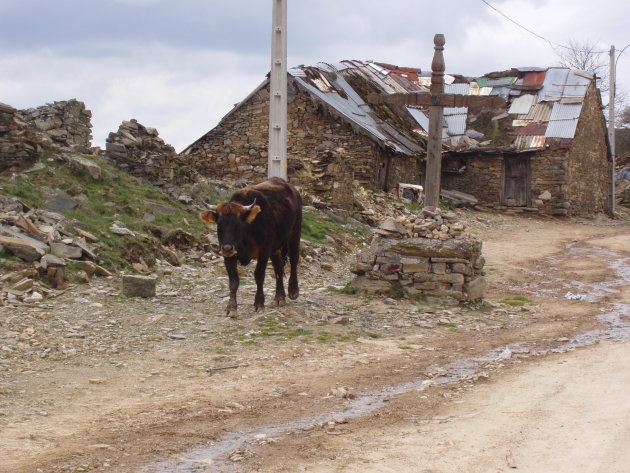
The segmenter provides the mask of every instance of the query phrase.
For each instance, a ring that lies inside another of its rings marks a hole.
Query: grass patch
[[[351,283],[346,284],[342,289],[331,288],[330,291],[334,293],[341,294],[348,294],[353,295],[357,294],[360,290],[360,289],[351,285]]]
[[[518,307],[527,305],[528,304],[532,304],[534,301],[524,296],[511,296],[503,299],[498,302],[508,305]]]
[[[302,238],[308,241],[316,243],[321,243],[325,242],[327,236],[332,237],[339,234],[349,234],[355,238],[362,238],[367,236],[367,232],[362,227],[349,224],[342,224],[323,214],[311,212],[304,212],[302,218]]]

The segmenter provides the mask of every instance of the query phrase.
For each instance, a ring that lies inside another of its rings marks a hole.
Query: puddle
[[[493,364],[507,358],[517,357],[522,354],[533,355],[564,351],[594,344],[600,341],[621,341],[630,339],[630,304],[613,303],[597,318],[607,324],[606,328],[581,333],[564,342],[556,340],[528,343],[519,342],[499,347],[480,357],[463,359],[442,367],[444,375],[429,379],[419,379],[376,392],[359,393],[355,399],[348,400],[345,407],[339,410],[279,425],[266,425],[246,428],[236,432],[230,432],[218,440],[192,449],[176,457],[143,468],[140,473],[228,473],[242,471],[242,466],[239,462],[247,459],[248,452],[256,450],[266,443],[301,430],[308,430],[335,420],[350,420],[366,416],[384,407],[390,399],[401,394],[422,390],[432,386],[449,384],[476,375]],[[566,291],[584,295],[585,303],[598,301],[605,297],[619,292],[619,288],[630,285],[630,258],[625,258],[613,251],[600,248],[584,248],[574,243],[568,245],[565,252],[542,261],[537,271],[545,281],[551,278],[560,283],[561,289],[538,289],[536,293],[563,298]],[[563,279],[556,268],[559,263],[576,258],[593,258],[607,263],[614,276],[614,280],[591,285]]]

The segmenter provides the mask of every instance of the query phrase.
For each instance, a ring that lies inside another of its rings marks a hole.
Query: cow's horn
[[[256,203],[256,199],[254,199],[253,203],[248,206],[243,206],[243,209],[246,211],[250,211],[255,204]]]
[[[212,211],[216,211],[217,209],[217,205],[211,205],[207,203],[206,204],[207,208]]]

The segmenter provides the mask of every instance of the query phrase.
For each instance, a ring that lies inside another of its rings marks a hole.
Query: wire
[[[574,50],[575,48],[558,43],[556,43],[540,35],[526,27],[521,24],[507,15],[487,1],[485,0],[480,0],[489,7],[494,10],[506,19],[516,25],[520,28],[524,30],[538,38],[548,43],[554,50],[557,48],[563,48],[569,50]],[[595,54],[601,54],[609,51],[591,51]]]

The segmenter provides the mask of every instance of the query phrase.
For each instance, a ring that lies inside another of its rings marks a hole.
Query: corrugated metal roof
[[[557,120],[574,119],[578,119],[581,113],[582,103],[574,103],[568,104],[558,103],[554,103],[551,114],[549,119],[550,121]]]
[[[518,97],[513,100],[511,105],[509,109],[508,108],[508,113],[513,114],[528,114],[532,107],[537,101],[537,97],[531,94],[527,94]]]
[[[403,143],[390,139],[393,133],[383,133],[391,127],[378,119],[375,119],[369,111],[369,107],[365,107],[364,101],[360,97],[345,80],[342,75],[337,75],[334,85],[339,88],[344,92],[345,97],[338,93],[325,92],[311,82],[307,77],[301,76],[294,76],[297,81],[311,93],[329,105],[349,120],[367,131],[382,142],[398,152],[405,154],[415,154],[420,151],[419,148],[413,149],[409,148],[407,143]]]
[[[445,93],[463,95],[489,95],[502,97],[508,101],[508,109],[497,110],[496,114],[510,116],[514,137],[511,145],[519,149],[537,149],[545,146],[545,138],[558,138],[568,142],[574,136],[586,91],[593,79],[589,74],[562,68],[518,68],[518,76],[490,77],[477,78],[468,83],[462,82],[454,83],[454,76],[446,75]],[[428,73],[419,74],[419,69],[403,68],[387,64],[357,61],[343,61],[339,63],[321,63],[306,73],[303,69],[291,69],[290,73],[304,84],[309,90],[346,117],[398,151],[408,154],[416,153],[415,144],[376,116],[369,105],[364,103],[343,77],[349,74],[359,74],[381,93],[409,93],[429,90],[420,84],[429,84],[430,78]],[[465,107],[446,107],[444,111],[443,136],[445,145],[462,150],[469,149],[474,143],[461,137],[466,136],[469,110]],[[406,107],[418,126],[414,131],[425,135],[429,128],[428,117],[423,109]]]
[[[525,119],[535,123],[548,122],[551,115],[552,104],[548,102],[539,102],[533,106],[529,113],[524,117]]]
[[[451,136],[464,135],[466,128],[467,114],[467,108],[462,109],[466,111],[465,113],[451,113],[446,111],[453,110],[457,110],[459,109],[454,109],[444,108],[444,120],[446,121],[448,130],[448,135]]]
[[[470,85],[467,83],[455,83],[453,84],[445,84],[444,92],[448,94],[461,95],[469,95],[470,89]]]
[[[540,101],[556,101],[560,99],[562,95],[569,71],[568,69],[560,68],[550,68],[547,72],[542,88],[539,92],[538,99]]]
[[[417,108],[405,107],[414,119],[420,126],[423,130],[428,131],[429,127],[429,121],[428,117],[423,110]]]

